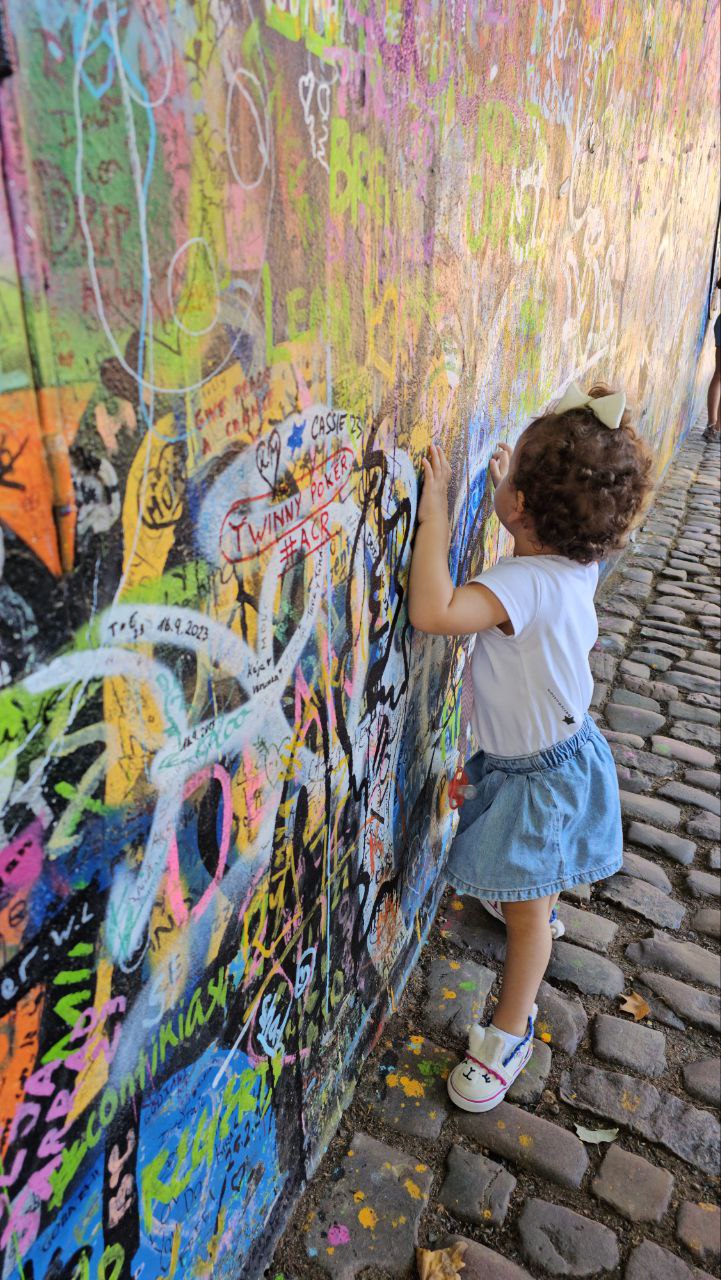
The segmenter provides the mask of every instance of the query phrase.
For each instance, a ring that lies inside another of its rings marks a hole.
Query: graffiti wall
[[[488,501],[488,457],[571,377],[625,384],[662,467],[690,420],[718,198],[718,3],[450,0],[1,0],[10,74],[2,83],[0,226],[0,1277],[30,1280],[251,1280],[259,1275],[300,1187],[326,1146],[363,1055],[402,986],[435,908],[451,826],[446,784],[458,750],[461,649],[412,634],[405,605],[420,457],[431,440],[443,441],[454,466],[452,567],[475,572],[502,550]]]

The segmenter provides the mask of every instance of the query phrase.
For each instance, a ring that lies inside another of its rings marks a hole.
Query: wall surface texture
[[[2,0],[11,74],[1,85],[0,246],[0,1280],[105,1280],[257,1277],[300,1187],[326,1146],[361,1058],[402,986],[440,894],[439,867],[451,834],[446,782],[457,753],[461,648],[411,633],[404,604],[421,456],[432,438],[443,442],[454,465],[452,569],[466,575],[499,554],[498,526],[488,516],[487,458],[572,377],[623,383],[663,467],[693,410],[718,196],[718,1],[533,0]]]

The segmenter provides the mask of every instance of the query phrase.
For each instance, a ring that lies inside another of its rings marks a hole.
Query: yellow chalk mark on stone
[[[327,1246],[327,1252],[329,1255],[333,1255],[335,1251],[335,1247],[333,1246]]]
[[[457,998],[456,992],[451,990],[447,988],[443,988],[443,1000],[452,1000]]]
[[[449,965],[450,969],[454,971],[460,969],[460,962],[454,960],[450,960]]]
[[[415,1199],[422,1199],[422,1192],[416,1183],[412,1179],[408,1178],[404,1182],[404,1186],[410,1196]]]
[[[503,1130],[506,1128],[506,1124],[503,1120],[499,1120],[497,1123],[497,1127],[499,1130]]]
[[[415,1172],[422,1173],[427,1171],[428,1166],[422,1163],[415,1166]],[[708,1208],[712,1208],[714,1206],[704,1206]]]
[[[417,1044],[422,1045],[424,1042],[424,1037],[418,1034],[414,1034],[410,1036],[410,1042],[413,1044]]]
[[[458,912],[463,910],[463,903],[457,898],[452,901],[451,906],[454,911]]]
[[[550,1033],[546,1031],[541,1032],[540,1039],[545,1043],[550,1044],[552,1040],[552,1037]]]
[[[398,1086],[399,1082],[399,1078],[398,1073],[392,1072],[387,1075],[386,1079],[387,1083],[390,1088],[394,1088]]]
[[[530,1148],[533,1144],[534,1140],[530,1135],[524,1134],[519,1134],[519,1145],[524,1148]]]
[[[492,1216],[492,1212],[489,1208],[485,1208],[483,1211],[483,1217],[486,1219],[490,1219]]]
[[[365,1198],[365,1194],[361,1190],[357,1190],[354,1194],[354,1202],[362,1202]]]
[[[405,1075],[399,1077],[399,1082],[407,1098],[419,1098],[425,1096],[425,1087],[421,1082]]]
[[[373,1209],[369,1207],[363,1207],[358,1214],[358,1218],[362,1226],[367,1229],[373,1230],[377,1224],[378,1220],[377,1215]]]
[[[641,1100],[640,1096],[629,1094],[628,1090],[624,1090],[621,1099],[621,1104],[624,1109],[625,1110],[632,1113],[637,1110]]]

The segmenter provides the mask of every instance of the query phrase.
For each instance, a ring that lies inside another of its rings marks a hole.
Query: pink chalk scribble
[[[348,1243],[350,1239],[350,1234],[346,1225],[334,1223],[328,1230],[328,1244],[334,1247]]]

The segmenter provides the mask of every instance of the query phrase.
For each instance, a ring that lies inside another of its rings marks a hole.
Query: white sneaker
[[[469,1035],[469,1045],[465,1058],[449,1075],[447,1085],[449,1096],[456,1106],[467,1112],[484,1112],[492,1109],[502,1102],[509,1088],[531,1058],[533,1051],[534,1022],[538,1009],[534,1004],[526,1035],[509,1054],[507,1042],[492,1025],[488,1027],[472,1026]]]
[[[558,916],[555,907],[551,911],[549,922],[552,936],[554,940],[562,937],[566,933],[565,926]],[[505,918],[498,901],[492,900],[479,899],[480,903],[488,913],[496,919],[505,924]]]

